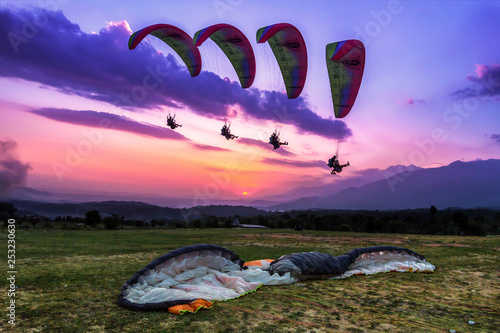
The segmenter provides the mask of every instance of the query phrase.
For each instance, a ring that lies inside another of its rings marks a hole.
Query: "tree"
[[[433,217],[438,211],[438,210],[433,204],[430,208],[430,212]]]
[[[191,221],[189,225],[190,227],[194,229],[198,229],[201,228],[202,224],[202,221],[200,219],[196,219],[192,221]]]
[[[315,216],[313,220],[313,225],[315,230],[323,230],[324,224],[322,219],[321,216]]]
[[[0,202],[0,216],[4,215],[9,218],[12,217],[17,210],[17,208],[11,203],[4,202]]]
[[[113,215],[104,218],[103,221],[104,224],[106,229],[116,229],[122,225],[121,220],[119,216],[115,214],[111,214]]]
[[[102,219],[100,215],[100,212],[96,210],[91,210],[85,214],[85,221],[86,225],[90,226],[94,226],[102,222]]]
[[[340,231],[347,232],[352,231],[352,226],[348,224],[344,223],[340,225],[339,230]]]
[[[387,228],[390,233],[406,233],[408,229],[408,225],[405,223],[400,221],[394,220],[390,220],[387,224]]]
[[[455,212],[452,217],[452,219],[456,225],[458,225],[460,232],[465,232],[465,231],[468,227],[468,216],[461,212]]]
[[[219,222],[217,217],[213,215],[209,215],[206,222],[206,227],[209,228],[218,228],[219,226]]]
[[[145,226],[145,222],[142,220],[137,220],[139,219],[135,220],[134,219],[134,224],[136,228],[143,228]]]
[[[223,223],[223,228],[230,228],[234,227],[233,225],[233,221],[229,218],[224,218]]]

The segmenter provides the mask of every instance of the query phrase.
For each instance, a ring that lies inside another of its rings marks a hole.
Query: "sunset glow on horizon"
[[[62,193],[127,193],[133,195],[185,198],[188,202],[246,198],[255,200],[305,187],[333,186],[342,180],[380,175],[391,165],[413,165],[426,168],[449,164],[456,160],[468,161],[500,157],[500,58],[500,44],[496,43],[500,29],[500,2],[483,1],[450,3],[438,1],[416,2],[361,1],[355,7],[346,2],[318,1],[315,6],[298,1],[266,1],[230,3],[224,12],[207,1],[168,1],[168,5],[138,6],[134,1],[69,2],[45,9],[38,2],[3,1],[0,7],[2,44],[0,50],[0,125],[2,152],[0,156],[12,175],[0,191],[23,185],[34,189]],[[228,60],[217,58],[224,54],[208,43],[200,47],[203,63],[201,75],[192,78],[180,58],[170,47],[153,37],[145,38],[134,51],[127,48],[130,33],[156,23],[166,23],[178,26],[192,36],[197,30],[223,21],[239,28],[251,42],[257,64],[256,80],[250,89],[242,89]],[[341,121],[348,134],[340,144],[329,129],[340,124],[334,117],[324,52],[326,43],[355,38],[364,42],[367,54],[364,76],[356,102],[348,118]],[[256,44],[255,33],[260,27],[285,21],[297,26],[306,40],[308,55],[308,74],[303,92],[297,99],[287,101],[282,78],[268,44]],[[352,164],[336,177],[331,175],[326,163],[339,147],[341,162]],[[276,128],[290,145],[273,150],[268,138]],[[228,121],[237,139],[227,140],[219,134],[224,121]],[[181,126],[174,131],[166,127],[166,117],[171,112]],[[278,107],[273,106],[271,96],[276,99]]]

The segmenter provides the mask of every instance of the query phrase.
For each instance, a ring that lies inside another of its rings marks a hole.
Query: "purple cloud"
[[[317,167],[328,168],[326,164],[326,161],[317,160],[311,161],[297,161],[284,159],[264,158],[263,158],[262,162],[267,164],[278,165],[289,165],[297,167]]]
[[[242,89],[238,83],[223,80],[213,73],[202,71],[199,76],[192,78],[183,64],[179,64],[171,53],[166,56],[154,49],[150,42],[144,41],[134,50],[128,50],[127,43],[131,33],[126,22],[114,22],[93,35],[82,32],[79,26],[69,21],[60,10],[56,12],[38,8],[28,9],[1,8],[0,13],[0,35],[8,37],[0,39],[0,76],[37,82],[65,93],[105,102],[131,110],[142,108],[151,109],[161,109],[165,106],[176,108],[188,108],[205,117],[221,119],[227,116],[231,105],[240,105],[244,113],[255,118],[293,125],[303,134],[314,134],[329,138],[347,138],[353,134],[343,121],[322,118],[313,112],[304,98],[289,100],[285,94],[274,91],[264,91],[254,88]]]
[[[128,50],[127,43],[130,33],[125,22],[113,23],[102,29],[96,34],[87,34],[81,31],[79,26],[69,21],[60,10],[56,12],[38,8],[29,9],[16,9],[2,8],[0,12],[0,35],[8,37],[0,39],[0,76],[18,78],[39,83],[55,88],[63,93],[76,95],[113,104],[118,106],[132,108],[141,107],[158,109],[162,105],[179,107],[165,91],[163,81],[170,75],[180,75],[183,71],[171,56],[165,58],[150,46],[134,52]]]
[[[107,129],[111,129],[128,132],[144,136],[154,137],[161,139],[184,140],[188,140],[186,137],[170,129],[152,125],[140,123],[126,117],[109,113],[86,110],[80,111],[64,109],[46,108],[33,110],[30,112],[56,121],[96,128]]]
[[[493,134],[489,137],[495,141],[500,144],[500,134]]]
[[[492,97],[500,95],[500,65],[494,64],[495,65],[476,64],[476,74],[467,76],[467,80],[472,83],[472,85],[456,91],[450,95],[458,99],[473,97]],[[499,100],[496,97],[495,100]]]
[[[16,151],[17,147],[17,143],[10,139],[0,140],[0,198],[13,187],[24,185],[26,181],[28,172],[31,168],[30,164],[21,162],[18,157]]]
[[[231,150],[223,148],[208,145],[200,144],[193,144],[193,148],[194,147],[201,150],[218,151],[231,151]]]

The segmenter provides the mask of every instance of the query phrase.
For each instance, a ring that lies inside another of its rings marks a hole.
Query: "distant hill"
[[[335,183],[331,183],[326,185],[316,186],[302,186],[294,188],[284,193],[277,195],[266,196],[250,202],[249,205],[254,207],[261,208],[271,207],[277,205],[288,202],[288,203],[293,202],[301,198],[318,197],[323,197],[335,194],[352,187],[360,187],[376,181],[382,180],[389,176],[410,171],[414,171],[420,169],[414,165],[405,166],[403,165],[394,165],[396,166],[391,166],[384,170],[372,168],[360,171],[358,175],[350,178],[344,178],[336,179]]]
[[[375,169],[362,171],[361,175],[356,178],[342,180],[334,185],[302,187],[291,190],[279,196],[270,196],[253,201],[226,200],[219,205],[193,207],[188,209],[167,207],[164,205],[178,204],[180,199],[163,199],[158,201],[169,202],[160,205],[128,200],[109,200],[84,202],[61,202],[62,195],[25,188],[17,188],[7,200],[14,203],[20,213],[31,213],[49,216],[85,216],[86,212],[95,209],[104,214],[117,214],[128,219],[163,219],[182,220],[186,218],[190,220],[209,215],[215,215],[221,217],[266,215],[271,210],[337,209],[360,210],[381,210],[426,208],[433,205],[441,209],[450,207],[469,208],[479,207],[492,208],[500,208],[500,159],[492,159],[467,162],[456,161],[447,166],[424,169],[413,166],[393,166],[383,170]],[[71,196],[66,196],[67,201]]]
[[[64,216],[85,217],[85,213],[91,210],[97,210],[104,216],[115,214],[123,216],[127,219],[138,219],[145,220],[158,219],[181,220],[185,219],[190,220],[206,216],[213,215],[220,217],[232,217],[236,215],[247,216],[265,215],[269,213],[255,208],[243,206],[200,206],[187,209],[182,209],[156,206],[141,202],[127,201],[110,201],[96,202],[74,203],[52,203],[31,201],[13,200],[9,200],[15,205],[18,210],[17,214],[25,214],[30,215],[35,214],[50,217]]]
[[[267,209],[310,209],[314,208],[331,209],[354,209],[385,210],[429,207],[433,205],[439,208],[455,207],[468,208],[481,207],[500,208],[500,160],[491,159],[468,162],[457,161],[447,166],[437,168],[421,169],[395,174],[391,177],[359,187],[352,187],[335,194],[322,197],[318,196],[302,198],[290,203],[274,205]]]

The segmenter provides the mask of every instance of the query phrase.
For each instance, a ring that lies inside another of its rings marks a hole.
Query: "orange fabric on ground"
[[[182,315],[187,312],[194,313],[203,308],[206,309],[210,309],[213,305],[213,303],[205,300],[203,299],[198,299],[189,304],[184,304],[173,306],[169,308],[168,307],[168,312],[176,314]]]
[[[244,266],[263,266],[262,261],[272,262],[275,260],[271,259],[265,259],[261,260],[257,260],[246,262],[245,261]]]

